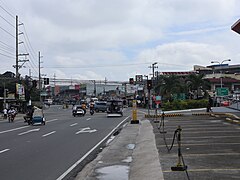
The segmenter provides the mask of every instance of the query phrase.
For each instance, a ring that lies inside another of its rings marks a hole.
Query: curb
[[[226,121],[230,123],[235,124],[236,124],[240,125],[240,117],[237,116],[231,113],[214,112],[204,112],[200,113],[192,113],[193,116],[213,116],[215,117],[226,116],[225,122]],[[184,116],[184,114],[179,113],[176,113],[172,114],[164,114],[164,118],[165,117],[175,117]],[[161,118],[163,115],[161,114],[155,115],[151,115],[145,114],[145,118],[148,118],[152,119],[157,118]]]
[[[145,114],[145,118],[161,118],[163,115],[162,114],[156,115],[151,115]],[[172,117],[183,116],[183,114],[178,113],[176,114],[164,114],[164,118],[165,117]]]

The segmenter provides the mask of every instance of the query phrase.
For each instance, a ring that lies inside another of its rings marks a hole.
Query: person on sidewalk
[[[7,115],[8,111],[6,108],[4,108],[3,113],[4,116],[2,117],[5,119],[7,119]]]
[[[212,99],[210,95],[209,98],[207,106],[207,112],[213,112],[212,109],[213,100]]]

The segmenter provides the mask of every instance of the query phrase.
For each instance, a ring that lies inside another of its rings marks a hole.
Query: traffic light
[[[44,78],[44,85],[49,85],[49,78]]]
[[[147,80],[147,89],[150,89],[148,90],[152,89],[152,80]]]

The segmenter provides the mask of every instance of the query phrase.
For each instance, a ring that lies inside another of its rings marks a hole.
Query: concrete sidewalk
[[[87,165],[78,175],[75,179],[78,180],[122,180],[156,180],[156,179],[160,180],[164,179],[159,160],[158,152],[156,147],[155,138],[152,126],[148,120],[140,120],[140,124],[130,124],[129,121],[121,131],[97,157],[97,158]]]

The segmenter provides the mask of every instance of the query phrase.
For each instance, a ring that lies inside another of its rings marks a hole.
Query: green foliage
[[[199,108],[203,108],[207,107],[208,101],[208,99],[202,99],[200,100],[175,100],[171,102],[164,102],[162,105],[162,109],[163,111],[170,110],[177,110],[190,109]]]

